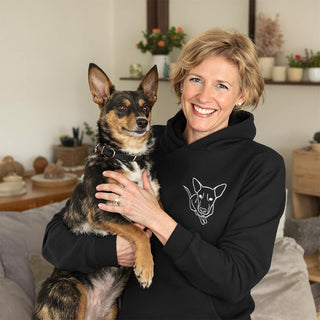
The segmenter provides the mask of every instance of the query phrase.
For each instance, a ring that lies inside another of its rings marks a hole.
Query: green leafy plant
[[[309,142],[314,143],[320,143],[320,131],[316,132],[315,131],[313,138],[313,140]]]
[[[296,68],[303,68],[304,64],[304,60],[302,59],[301,55],[295,55],[291,54],[287,56],[287,58],[289,63],[289,67]]]
[[[174,47],[181,48],[185,41],[185,37],[186,35],[181,27],[176,28],[171,26],[167,33],[162,33],[160,29],[154,29],[150,32],[151,31],[146,31],[142,32],[145,39],[136,44],[136,46],[142,53],[149,52],[152,54],[167,54],[171,52]]]
[[[60,141],[62,145],[62,146],[69,147],[82,146],[83,136],[83,130],[79,136],[79,132],[80,134],[79,128],[72,127],[73,134],[73,138],[68,135],[64,135],[60,136]]]
[[[84,131],[80,131],[79,127],[77,128],[73,127],[72,130],[73,133],[73,137],[72,137],[68,135],[62,135],[59,137],[61,142],[62,146],[69,147],[82,146],[83,142],[84,133],[89,137],[93,145],[95,144],[96,138],[96,133],[87,122],[83,122],[85,128]]]
[[[94,143],[95,145],[96,137],[96,133],[87,122],[84,122],[85,129],[85,133],[90,139],[93,145]]]
[[[308,68],[319,68],[320,66],[320,51],[318,51],[315,55],[312,50],[305,49],[305,54],[306,54],[304,58],[304,66]]]

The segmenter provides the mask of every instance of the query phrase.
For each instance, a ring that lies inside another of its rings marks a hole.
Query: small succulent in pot
[[[311,146],[312,150],[319,152],[320,152],[320,131],[314,133],[313,140],[309,142],[311,142]]]

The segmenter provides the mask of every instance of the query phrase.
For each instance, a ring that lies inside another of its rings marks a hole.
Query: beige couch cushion
[[[303,258],[304,251],[301,246],[297,244],[293,238],[284,237],[277,240],[275,244],[271,266],[270,270],[267,274],[252,291],[252,295],[256,305],[256,309],[252,315],[252,320],[316,320],[316,310],[311,290],[308,279],[308,275],[305,262]]]

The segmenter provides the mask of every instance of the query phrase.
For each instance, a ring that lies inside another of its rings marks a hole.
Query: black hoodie
[[[165,210],[179,224],[164,247],[154,235],[151,240],[152,248],[155,264],[155,273],[152,285],[149,289],[141,289],[135,277],[131,277],[123,295],[119,319],[194,319],[228,319],[232,320],[249,319],[254,307],[254,303],[250,295],[251,288],[256,285],[269,269],[275,236],[279,220],[285,206],[285,171],[283,159],[274,150],[253,141],[255,130],[252,113],[244,112],[231,113],[229,126],[187,146],[182,134],[187,122],[181,110],[177,115],[168,121],[167,126],[155,126],[154,131],[157,138],[157,146],[154,156],[160,187],[160,198]],[[68,233],[61,225],[61,219],[58,214],[48,226],[44,243],[43,253],[46,258],[60,268],[76,269],[83,272],[88,272],[105,265],[116,265],[114,249],[109,249],[109,257],[105,257],[107,241],[102,239],[96,240],[92,237],[72,242]],[[62,258],[57,258],[61,253],[61,247],[68,248],[69,253]],[[54,244],[54,233],[63,239]],[[109,244],[114,244],[114,238],[110,237]]]

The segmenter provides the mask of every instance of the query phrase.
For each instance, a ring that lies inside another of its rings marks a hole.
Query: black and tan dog
[[[136,255],[134,271],[138,280],[143,287],[150,287],[153,276],[153,261],[149,240],[144,232],[119,214],[103,211],[98,208],[98,204],[101,200],[95,199],[96,185],[103,183],[110,183],[115,182],[102,176],[103,170],[114,170],[120,172],[141,186],[141,174],[145,169],[157,195],[159,189],[149,156],[153,146],[150,121],[152,107],[157,99],[158,79],[158,73],[155,65],[145,76],[136,91],[117,91],[105,73],[97,65],[89,64],[89,84],[93,99],[100,107],[100,116],[98,123],[97,146],[94,153],[87,158],[83,182],[78,185],[74,191],[64,215],[64,222],[74,233],[81,234],[95,233],[100,235],[115,234],[123,236],[135,245]],[[122,292],[132,268],[105,267],[95,273],[85,274],[55,269],[52,274],[44,283],[38,297],[33,316],[34,320],[89,320],[100,319],[107,320],[115,319],[118,311],[117,302]]]

